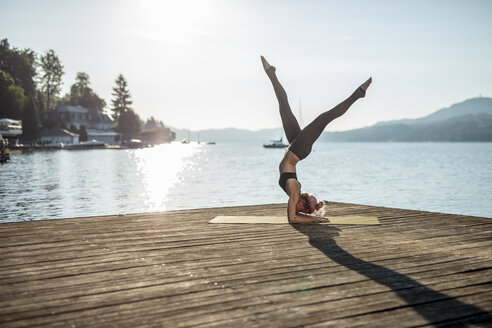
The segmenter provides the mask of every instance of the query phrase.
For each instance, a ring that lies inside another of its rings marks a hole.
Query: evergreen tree
[[[115,130],[123,134],[123,140],[130,140],[131,138],[139,136],[141,129],[141,121],[137,114],[131,109],[121,113],[118,119],[118,124]]]
[[[63,98],[68,99],[68,104],[77,106],[78,105],[89,109],[93,109],[102,110],[106,105],[105,101],[96,94],[90,87],[89,74],[82,72],[78,72],[76,77],[76,81],[71,87],[70,95]]]
[[[54,100],[58,95],[60,91],[62,83],[61,79],[64,73],[62,64],[57,56],[51,48],[45,55],[41,57],[41,65],[42,73],[40,77],[40,81],[42,89],[46,94],[46,110],[49,110]]]
[[[82,72],[78,72],[75,79],[77,81],[71,86],[70,93],[70,104],[75,105],[82,105],[80,104],[83,99],[85,94],[89,88],[90,83],[89,80],[89,75],[86,73]]]
[[[117,121],[121,114],[129,110],[130,110],[130,105],[132,104],[131,97],[130,93],[128,89],[128,85],[126,80],[122,74],[120,74],[115,81],[116,85],[113,89],[112,109],[113,113],[113,118]]]
[[[141,128],[141,123],[140,119],[130,106],[132,103],[131,97],[126,79],[120,74],[115,81],[116,85],[113,89],[112,109],[113,113],[113,117],[117,123],[116,131],[123,133],[123,140],[128,140],[139,135]]]
[[[23,137],[27,139],[33,139],[36,135],[39,130],[40,124],[38,109],[34,100],[33,96],[30,96],[25,107],[24,106],[22,122],[23,128]]]
[[[81,125],[79,131],[78,130],[79,137],[79,141],[87,141],[88,139],[88,137],[85,125]]]
[[[80,125],[80,129],[77,129],[75,125],[71,124],[70,126],[70,130],[71,132],[79,134],[79,141],[87,141],[88,139],[88,137],[85,125]]]

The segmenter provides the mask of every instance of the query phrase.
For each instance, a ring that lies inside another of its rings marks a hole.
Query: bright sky
[[[219,1],[195,0],[158,1],[88,0],[74,1],[0,0],[0,38],[7,38],[12,46],[21,48],[28,47],[41,54],[52,48],[59,56],[65,69],[63,94],[69,90],[77,72],[82,71],[89,74],[93,89],[109,103],[114,80],[120,72],[127,78],[137,113],[143,118],[154,116],[177,128],[199,129],[232,127],[253,129],[276,127],[281,125],[275,96],[258,58],[262,53],[277,69],[278,76],[288,93],[294,113],[298,115],[300,99],[302,104],[302,127],[321,112],[335,106],[371,75],[374,81],[365,98],[354,105],[345,116],[331,123],[327,130],[343,130],[370,125],[379,121],[420,117],[466,99],[479,96],[492,96],[492,1],[462,0],[386,1],[242,0]]]

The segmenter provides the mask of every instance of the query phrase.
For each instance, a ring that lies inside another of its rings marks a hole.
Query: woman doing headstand
[[[290,223],[322,222],[328,222],[328,219],[309,215],[322,208],[324,205],[322,201],[318,202],[314,196],[307,193],[301,193],[301,184],[298,182],[296,172],[296,164],[308,156],[314,143],[319,137],[327,125],[334,119],[343,115],[354,102],[360,98],[364,97],[367,89],[373,80],[370,78],[341,103],[333,108],[321,114],[312,122],[302,130],[293,114],[289,105],[287,95],[276,75],[276,68],[268,63],[262,55],[261,57],[262,63],[266,73],[271,81],[277,98],[279,103],[279,109],[282,122],[285,133],[290,145],[279,166],[280,174],[279,184],[289,197],[287,212],[288,218]]]

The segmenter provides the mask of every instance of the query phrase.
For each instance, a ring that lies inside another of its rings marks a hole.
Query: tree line
[[[62,104],[85,107],[95,114],[98,110],[103,111],[106,106],[105,100],[97,95],[90,85],[89,75],[84,72],[78,72],[74,83],[67,94],[61,97],[62,78],[64,74],[63,67],[60,59],[51,48],[42,55],[38,55],[31,49],[20,49],[11,47],[7,39],[2,39],[0,43],[0,118],[18,119],[23,121],[23,139],[32,140],[41,129],[52,127],[52,122],[46,122],[41,126],[40,118],[44,112],[53,108],[60,100]],[[115,130],[123,134],[123,139],[127,140],[140,134],[141,122],[139,117],[131,106],[132,102],[127,80],[121,73],[116,79],[112,94],[111,105],[112,116],[116,123]]]

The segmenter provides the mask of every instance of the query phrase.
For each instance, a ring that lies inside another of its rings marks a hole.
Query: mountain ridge
[[[492,115],[492,98],[484,97],[480,97],[476,98],[471,98],[458,103],[456,103],[448,107],[442,108],[430,114],[420,118],[410,119],[404,119],[388,121],[379,122],[374,125],[383,125],[399,123],[410,124],[428,123],[430,122],[442,120],[453,117],[456,117],[468,114],[472,114],[487,113]]]
[[[348,141],[393,141],[492,141],[492,98],[484,97],[478,97],[465,100],[440,109],[424,117],[413,119],[403,119],[377,123],[373,125],[361,128],[337,132],[324,132],[318,140],[328,142],[335,141],[339,142]],[[176,129],[176,140],[188,139],[202,141],[230,142],[247,141],[267,142],[272,139],[278,139],[282,136],[286,140],[281,127],[253,131],[245,129],[231,128],[192,131],[184,129]]]
[[[405,119],[386,122],[380,122],[368,127],[339,132],[324,132],[322,138],[323,141],[431,141],[492,141],[492,98],[482,97],[477,98],[472,98],[439,110],[421,118],[413,119]]]

